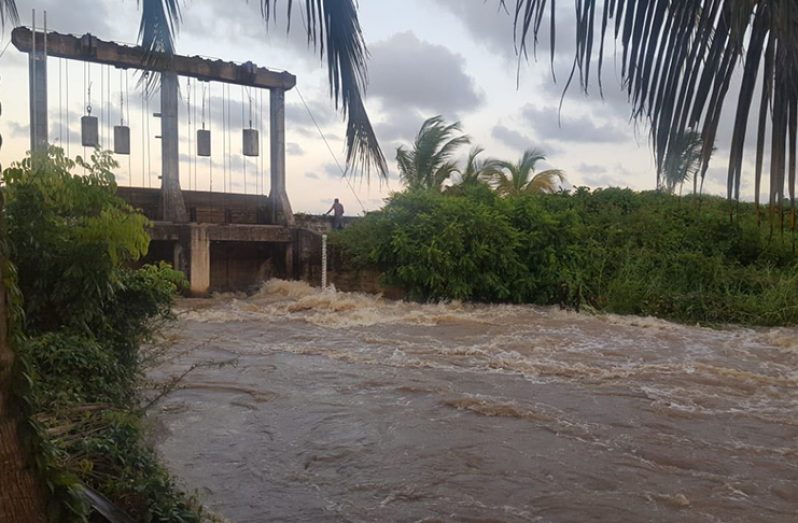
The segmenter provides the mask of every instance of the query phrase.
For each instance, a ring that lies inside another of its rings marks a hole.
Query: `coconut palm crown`
[[[794,208],[796,180],[796,144],[798,136],[798,2],[791,0],[654,0],[640,1],[578,0],[576,4],[576,53],[566,88],[576,77],[586,92],[595,73],[601,91],[601,71],[605,56],[605,42],[609,35],[618,45],[617,62],[636,117],[651,121],[651,137],[658,168],[658,186],[668,152],[689,129],[700,129],[702,141],[700,178],[704,178],[713,149],[723,110],[728,105],[735,109],[727,183],[727,197],[737,199],[740,195],[745,136],[755,93],[759,93],[754,182],[755,198],[759,202],[765,150],[770,152],[770,204],[781,203],[786,185]],[[528,42],[536,46],[541,28],[549,25],[552,64],[556,39],[555,13],[559,4],[556,0],[499,0],[514,13],[516,42],[519,52],[526,55]]]
[[[528,193],[552,193],[557,191],[564,180],[563,172],[555,168],[535,173],[535,166],[538,161],[545,160],[545,156],[540,151],[528,148],[518,162],[509,162],[505,161],[499,162],[500,170],[494,175],[494,183],[497,193],[506,196],[513,196]]]
[[[463,168],[455,169],[459,176],[458,185],[466,186],[479,184],[489,182],[498,172],[501,166],[500,161],[492,158],[483,159],[478,157],[484,152],[484,148],[480,146],[474,146],[470,151]]]
[[[470,138],[462,133],[460,122],[446,124],[441,116],[435,116],[426,120],[422,125],[411,148],[407,150],[403,145],[397,148],[396,158],[398,165],[401,179],[410,189],[435,189],[440,190],[444,181],[457,171],[457,163],[451,159],[453,155],[460,146],[470,143]]]

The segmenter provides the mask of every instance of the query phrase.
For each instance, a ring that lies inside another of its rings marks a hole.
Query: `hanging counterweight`
[[[92,116],[90,113],[81,117],[81,142],[84,147],[97,147],[99,144],[99,134],[98,119],[96,116]]]
[[[259,156],[259,132],[252,127],[252,97],[249,95],[249,128],[243,129],[242,133],[243,151],[243,156],[254,157]],[[243,121],[243,105],[242,107],[242,125]]]
[[[114,153],[122,155],[130,155],[130,128],[125,123],[125,104],[129,102],[129,94],[127,90],[126,76],[125,79],[125,91],[123,94],[120,90],[120,124],[113,127],[114,147]],[[120,85],[122,82],[122,71],[120,71]],[[109,86],[110,84],[110,73],[109,75]],[[127,97],[127,102],[124,98]]]
[[[130,153],[130,128],[125,125],[114,126],[114,154],[129,155]]]
[[[251,128],[243,129],[242,137],[243,141],[243,152],[244,156],[253,157],[259,156],[259,135],[258,130]]]
[[[84,147],[95,147],[99,146],[99,128],[98,119],[96,116],[92,116],[91,93],[91,88],[90,71],[89,69],[87,96],[86,114],[81,117],[81,142]]]
[[[210,130],[204,129],[199,129],[196,136],[197,142],[197,156],[202,157],[211,157],[211,134]]]

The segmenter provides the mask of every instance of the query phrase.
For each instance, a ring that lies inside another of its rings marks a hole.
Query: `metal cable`
[[[309,116],[337,166],[353,195],[359,203],[364,214],[366,213],[366,209],[346,176],[346,171],[343,169],[324,134],[301,93],[297,85],[295,88],[297,93]]]

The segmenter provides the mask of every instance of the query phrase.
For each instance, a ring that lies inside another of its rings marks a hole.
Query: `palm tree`
[[[459,175],[459,186],[470,186],[488,182],[497,174],[500,168],[500,162],[495,159],[480,159],[477,157],[485,151],[481,146],[475,146],[470,151],[463,169],[457,169],[456,171]]]
[[[347,163],[351,166],[360,167],[367,176],[373,167],[381,177],[387,176],[387,165],[364,105],[363,96],[367,82],[366,61],[367,53],[358,18],[356,0],[304,0],[305,28],[309,45],[319,52],[320,58],[326,58],[331,99],[347,118],[346,142],[347,146]],[[181,0],[138,0],[141,10],[139,33],[140,44],[151,53],[173,54],[175,50],[174,35],[182,21]],[[6,20],[12,23],[18,23],[19,17],[14,0],[0,0],[0,27],[4,27]],[[260,0],[262,17],[267,25],[275,22],[278,0]],[[281,3],[287,6],[289,30],[293,0]]]
[[[539,161],[545,160],[545,156],[540,152],[534,149],[527,149],[517,163],[503,161],[499,163],[500,169],[494,177],[494,184],[498,193],[504,196],[513,196],[531,193],[552,193],[557,191],[564,178],[562,171],[554,169],[534,173],[535,164]]]
[[[592,79],[590,74],[594,56],[598,54],[597,77],[600,92],[605,39],[608,34],[620,44],[618,60],[634,116],[651,120],[652,141],[658,168],[658,187],[670,145],[691,129],[701,129],[700,176],[703,181],[711,157],[722,111],[729,100],[736,108],[727,181],[727,198],[739,199],[745,136],[755,92],[760,89],[755,180],[755,198],[759,202],[762,170],[767,142],[767,127],[770,126],[770,203],[780,203],[783,199],[786,172],[790,197],[794,205],[798,132],[798,2],[786,0],[692,0],[604,1],[601,8],[598,0],[576,1],[576,52],[566,90],[575,77],[586,92]],[[551,63],[554,59],[556,1],[514,0],[515,36],[519,52],[527,54],[527,42],[536,43],[550,7]],[[735,77],[742,78],[738,88],[731,88]],[[501,5],[508,7],[510,0],[500,0]]]
[[[402,146],[397,148],[396,158],[402,181],[411,189],[433,189],[440,190],[444,181],[457,171],[457,164],[451,159],[456,149],[465,144],[470,143],[470,137],[461,134],[461,126],[459,122],[447,125],[440,115],[425,120],[410,150]]]
[[[703,147],[701,136],[698,132],[690,130],[673,141],[663,163],[663,175],[664,187],[668,193],[673,194],[677,186],[681,188],[686,181],[693,179],[694,183],[694,192],[697,192],[698,173],[700,169],[701,157],[701,151]]]

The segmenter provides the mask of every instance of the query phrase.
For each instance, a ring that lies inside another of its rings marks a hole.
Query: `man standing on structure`
[[[335,198],[331,208],[325,213],[325,216],[333,212],[333,230],[339,230],[343,229],[343,220],[344,208],[342,204],[340,203],[338,198]]]

